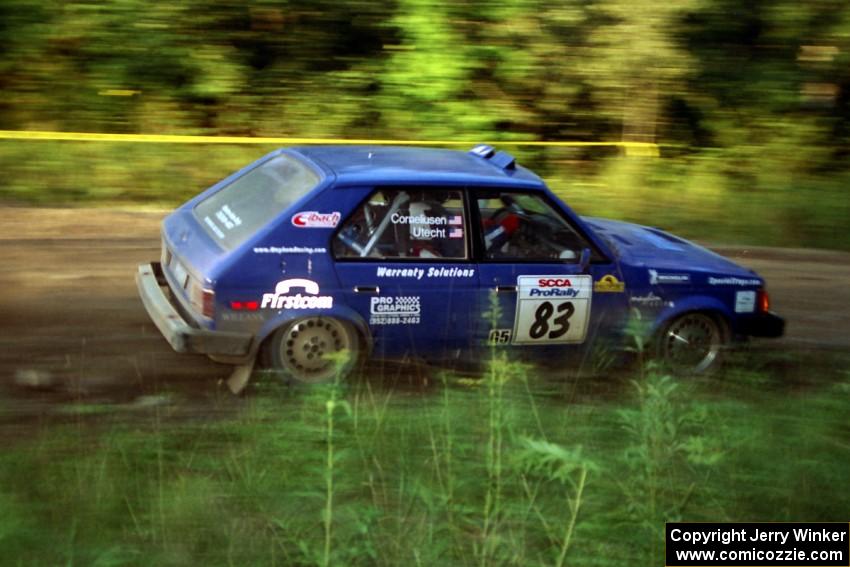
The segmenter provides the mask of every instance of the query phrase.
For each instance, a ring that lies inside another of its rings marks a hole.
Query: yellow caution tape
[[[340,139],[328,138],[208,136],[194,135],[124,134],[39,131],[24,131],[0,130],[0,139],[102,142],[155,143],[203,144],[307,145],[320,144],[347,145],[405,145],[428,146],[471,146],[481,142],[464,141],[406,140]],[[658,144],[643,142],[627,142],[529,141],[513,141],[503,140],[483,143],[496,146],[501,145],[539,147],[623,147],[627,155],[644,156],[659,156]]]

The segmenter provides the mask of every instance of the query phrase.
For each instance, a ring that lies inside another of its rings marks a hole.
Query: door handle
[[[518,290],[516,285],[497,285],[495,288],[496,293],[514,293]]]
[[[377,286],[361,286],[359,285],[354,287],[354,293],[373,294],[379,294],[381,289]]]

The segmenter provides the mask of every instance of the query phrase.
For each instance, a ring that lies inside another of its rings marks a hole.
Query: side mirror
[[[581,253],[579,264],[580,271],[582,274],[587,273],[590,263],[591,256],[591,252],[589,248],[584,248]]]

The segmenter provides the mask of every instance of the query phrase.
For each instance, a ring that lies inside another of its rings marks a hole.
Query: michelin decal
[[[669,273],[660,273],[656,270],[650,268],[648,271],[650,285],[681,284],[689,284],[691,280],[689,274]]]

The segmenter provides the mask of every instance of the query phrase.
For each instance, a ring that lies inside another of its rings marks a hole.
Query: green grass
[[[850,460],[846,414],[850,387],[845,358],[810,366],[811,372],[781,377],[770,370],[772,364],[743,353],[744,359],[716,379],[679,381],[651,372],[578,380],[570,371],[557,378],[535,378],[534,371],[499,358],[479,381],[446,376],[410,385],[367,375],[349,385],[290,389],[262,382],[236,413],[216,418],[177,418],[165,407],[128,417],[123,413],[64,416],[4,450],[0,460],[0,564],[17,565],[615,565],[660,565],[665,521],[845,521],[850,495],[844,487]]]

